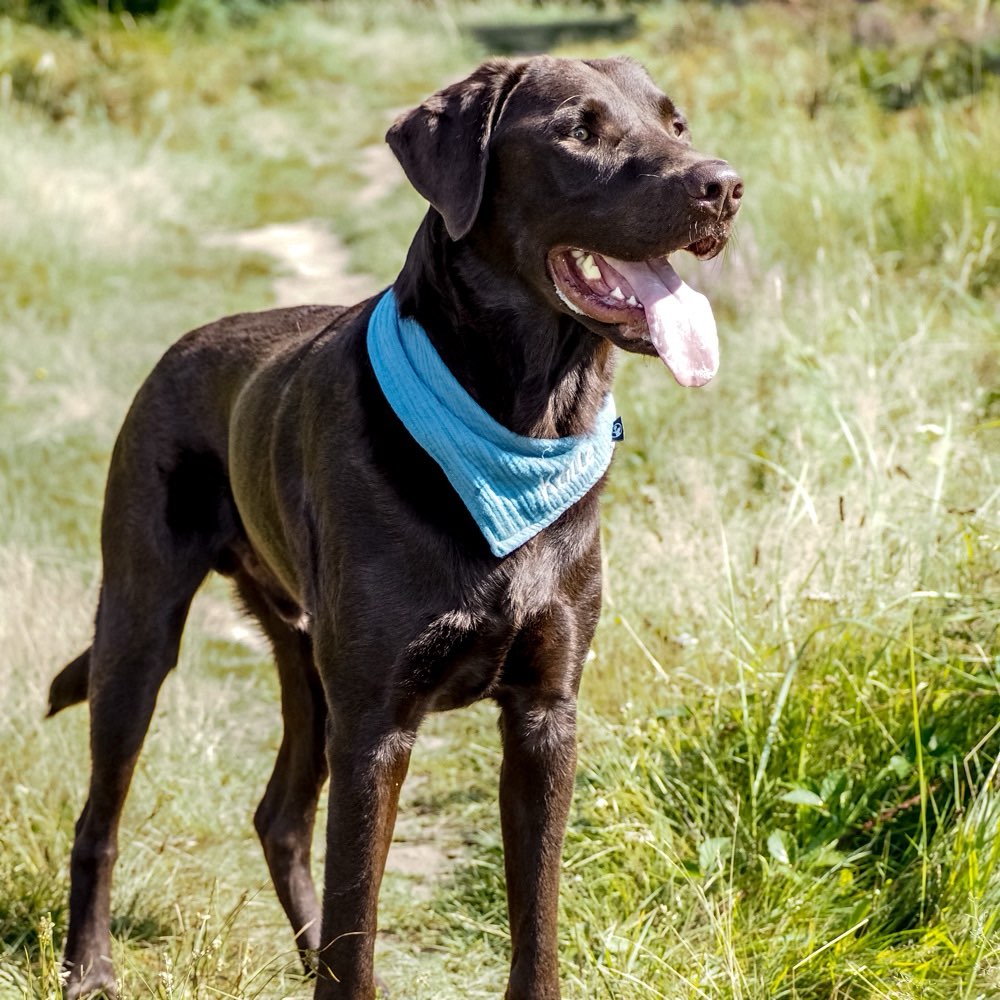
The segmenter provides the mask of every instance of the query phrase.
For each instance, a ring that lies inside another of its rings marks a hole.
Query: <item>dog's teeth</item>
[[[576,261],[580,261],[584,256],[584,252],[578,249],[574,249],[571,251],[571,255]]]
[[[631,294],[626,301],[628,305],[636,308],[639,304],[635,296]]]
[[[598,280],[602,277],[600,269],[596,264],[592,255],[588,254],[580,260],[579,265],[581,273],[589,280]]]
[[[620,288],[616,286],[610,293],[611,297],[615,299],[620,301],[624,301],[625,297],[623,293]]]

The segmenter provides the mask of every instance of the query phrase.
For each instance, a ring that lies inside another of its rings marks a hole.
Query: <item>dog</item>
[[[354,306],[306,306],[228,317],[186,335],[166,353],[137,393],[113,449],[102,521],[103,572],[93,644],[54,678],[49,713],[89,700],[92,765],[88,798],[77,824],[71,859],[70,917],[64,959],[67,997],[116,992],[108,923],[119,817],[162,681],[174,665],[191,598],[210,570],[227,576],[270,640],[280,679],[284,737],[255,822],[275,887],[321,999],[372,1000],[377,897],[411,749],[425,714],[491,699],[499,705],[503,752],[499,791],[512,951],[506,1000],[553,1000],[560,995],[556,920],[560,857],[576,764],[576,697],[601,602],[598,496],[610,463],[615,413],[610,392],[617,349],[660,357],[681,386],[703,386],[719,367],[718,337],[708,302],[679,279],[667,257],[682,248],[705,260],[722,251],[743,195],[743,181],[728,163],[695,152],[684,116],[637,63],[623,58],[583,61],[544,57],[493,60],[395,120],[386,138],[412,186],[430,203],[398,278],[387,292]],[[318,796],[329,775],[331,788],[322,907],[310,876],[309,855]]]

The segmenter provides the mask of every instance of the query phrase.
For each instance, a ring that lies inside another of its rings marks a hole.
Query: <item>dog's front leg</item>
[[[315,997],[319,1000],[371,1000],[375,995],[373,952],[377,923],[377,899],[396,816],[399,793],[408,767],[416,727],[404,730],[389,720],[389,713],[381,709],[362,711],[331,709],[328,751],[330,782],[323,915]]]
[[[574,780],[576,760],[576,714],[575,693],[556,696],[532,688],[507,691],[501,701],[501,730],[504,744],[500,794],[500,802],[512,950],[512,967],[506,994],[507,1000],[556,1000],[560,997],[557,952],[557,915],[561,851]]]

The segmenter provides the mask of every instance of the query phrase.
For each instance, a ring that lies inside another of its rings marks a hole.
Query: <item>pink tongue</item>
[[[702,387],[716,374],[719,364],[719,344],[715,320],[707,298],[686,285],[665,259],[652,262],[627,262],[605,256],[606,261],[627,281],[644,309],[652,342],[658,354],[680,385],[687,387]]]

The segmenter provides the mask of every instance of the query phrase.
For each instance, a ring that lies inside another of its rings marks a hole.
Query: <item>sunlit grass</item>
[[[1000,593],[1000,366],[996,287],[1000,94],[991,80],[980,93],[888,112],[859,71],[846,5],[799,8],[688,3],[643,7],[641,35],[617,47],[640,58],[689,112],[698,146],[727,157],[744,173],[748,195],[735,242],[721,263],[686,266],[691,281],[710,292],[721,327],[724,368],[709,389],[684,394],[655,361],[623,358],[615,395],[626,422],[605,503],[606,608],[582,690],[579,782],[565,852],[561,931],[565,995],[583,998],[980,998],[1000,993],[997,749]],[[528,11],[508,5],[291,5],[242,27],[193,32],[191,22],[121,28],[103,19],[83,33],[54,35],[0,21],[0,597],[0,998],[53,996],[65,926],[67,857],[86,776],[86,716],[80,708],[42,723],[48,678],[88,642],[99,571],[97,532],[107,454],[131,396],[156,356],[181,332],[217,315],[267,305],[276,264],[207,242],[220,231],[304,218],[325,219],[347,241],[355,266],[389,281],[424,207],[398,175],[372,189],[371,153],[394,115],[481,58],[457,24]],[[249,819],[269,775],[280,731],[275,678],[257,644],[247,640],[216,582],[197,601],[177,674],[167,682],[126,811],[115,895],[116,960],[128,997],[307,996]],[[495,997],[502,993],[508,946],[495,792],[499,747],[491,707],[431,720],[415,754],[401,814],[417,834],[460,846],[448,874],[429,880],[391,873],[384,887],[379,965],[397,997]],[[607,54],[598,43],[571,53]]]

